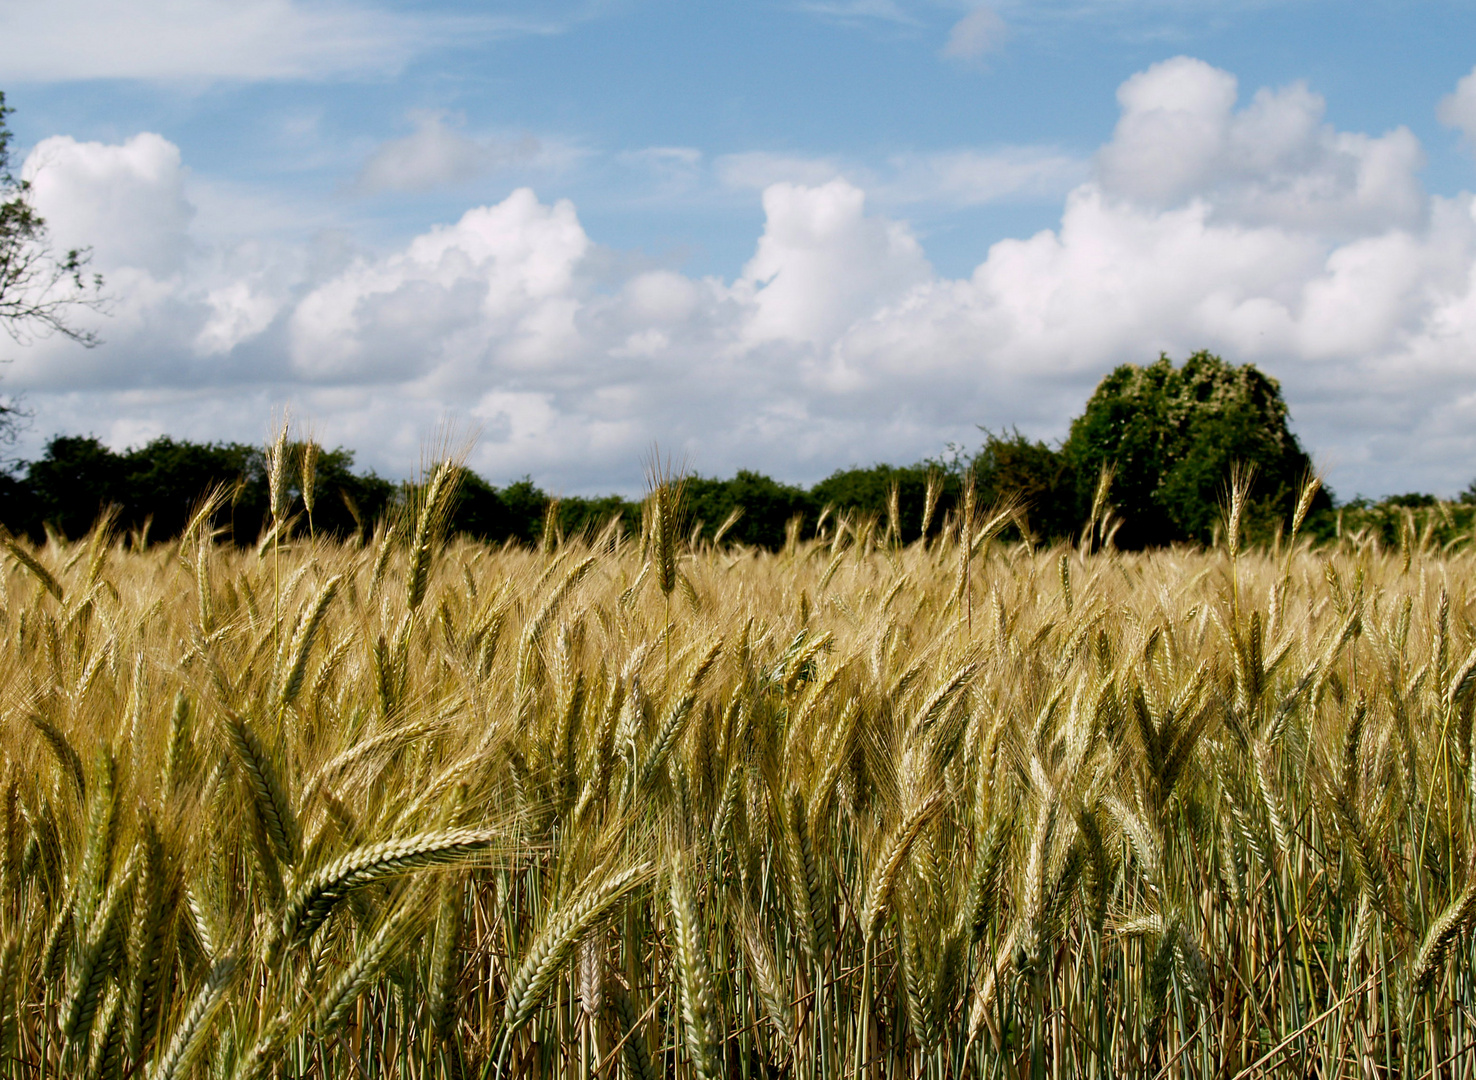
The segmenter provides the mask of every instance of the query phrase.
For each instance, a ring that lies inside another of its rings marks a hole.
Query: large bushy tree
[[[1220,517],[1232,469],[1238,463],[1252,474],[1247,523],[1253,535],[1266,536],[1292,513],[1302,484],[1313,465],[1288,425],[1288,410],[1277,382],[1249,364],[1236,366],[1202,350],[1177,367],[1164,354],[1153,365],[1121,365],[1103,379],[1070,430],[1060,452],[1075,476],[1078,514],[1089,504],[1102,467],[1114,469],[1111,500],[1123,522],[1116,541],[1128,549],[1181,541],[1209,542]],[[1324,491],[1315,510],[1332,505]]]

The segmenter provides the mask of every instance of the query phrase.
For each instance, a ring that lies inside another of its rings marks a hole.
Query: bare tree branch
[[[79,328],[69,320],[78,308],[102,312],[106,307],[102,275],[88,272],[91,253],[89,248],[75,248],[59,254],[50,248],[45,222],[30,203],[30,182],[13,176],[9,158],[10,132],[4,122],[10,112],[0,91],[0,325],[13,340],[24,345],[57,333],[90,348],[101,341],[95,331]],[[0,409],[0,427],[10,412]]]

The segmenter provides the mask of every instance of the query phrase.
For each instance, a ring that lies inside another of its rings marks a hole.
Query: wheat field
[[[933,540],[903,545],[884,521],[835,518],[775,554],[683,539],[674,484],[656,484],[641,536],[549,537],[540,551],[440,541],[451,470],[438,468],[402,520],[353,545],[321,544],[285,521],[252,552],[215,543],[207,505],[181,541],[136,551],[108,530],[35,548],[8,537],[0,586],[0,1072],[7,1077],[360,1077],[677,1078],[1314,1075],[1324,1077],[1476,1076],[1473,692],[1476,688],[1476,563],[1468,550],[1383,549],[1364,536],[1316,551],[1293,535],[1269,549],[1241,550],[1232,505],[1226,544],[1214,551],[1035,550],[996,539],[1002,521],[963,507]]]

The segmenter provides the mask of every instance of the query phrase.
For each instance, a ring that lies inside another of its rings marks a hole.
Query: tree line
[[[1149,365],[1122,365],[1103,379],[1058,446],[1013,431],[985,432],[979,448],[951,447],[938,457],[903,466],[883,464],[843,469],[806,489],[745,469],[726,479],[688,475],[684,484],[688,528],[695,538],[712,538],[726,525],[725,540],[775,550],[795,531],[808,536],[828,513],[857,520],[869,515],[907,542],[941,526],[972,484],[979,507],[1008,503],[1017,509],[1012,532],[1042,542],[1078,537],[1100,503],[1103,478],[1115,545],[1125,549],[1215,541],[1232,473],[1241,476],[1249,494],[1243,519],[1247,536],[1268,541],[1288,521],[1313,464],[1293,433],[1278,384],[1249,364],[1236,366],[1201,351],[1177,367],[1165,355]],[[238,545],[254,544],[271,518],[265,449],[237,443],[198,443],[164,437],[119,453],[92,437],[67,435],[51,439],[41,457],[0,475],[0,523],[41,543],[50,531],[72,539],[86,533],[104,511],[139,544],[180,535],[204,493],[219,488],[227,492],[215,526]],[[640,504],[620,496],[556,498],[526,478],[498,487],[464,468],[448,524],[450,531],[493,543],[532,544],[602,529],[617,518],[628,533],[638,527]],[[292,449],[301,467],[289,471],[289,492],[300,529],[338,540],[364,534],[413,498],[413,486],[355,469],[352,451],[299,444]],[[1421,493],[1337,506],[1330,490],[1319,491],[1309,521],[1309,533],[1327,538],[1344,529],[1365,529],[1393,544],[1411,532],[1438,543],[1469,532],[1476,517],[1475,485],[1454,505]]]

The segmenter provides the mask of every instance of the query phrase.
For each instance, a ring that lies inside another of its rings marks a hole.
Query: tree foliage
[[[1077,515],[1084,516],[1102,468],[1113,469],[1111,499],[1123,524],[1116,540],[1128,549],[1184,541],[1209,542],[1219,520],[1233,465],[1249,470],[1251,481],[1248,521],[1252,535],[1266,536],[1292,513],[1302,483],[1313,469],[1311,461],[1288,426],[1288,411],[1277,382],[1249,364],[1234,366],[1202,350],[1176,368],[1165,354],[1149,366],[1122,365],[1104,378],[1073,425],[1060,453],[1074,475]],[[1314,510],[1331,507],[1331,497],[1324,492]]]
[[[897,488],[901,537],[908,541],[918,537],[925,507],[929,470],[925,465],[897,466],[878,464],[870,467],[839,470],[812,488],[812,495],[822,506],[828,504],[838,511],[859,514],[869,513],[885,517],[892,488]],[[951,487],[947,505],[952,506],[955,483]]]
[[[1026,528],[1036,539],[1051,540],[1072,537],[1080,528],[1074,474],[1061,452],[1038,440],[1031,440],[1016,429],[1009,434],[986,431],[984,444],[970,463],[980,504],[987,507],[1011,498],[1019,503]]]
[[[47,443],[45,456],[26,465],[24,478],[1,489],[0,516],[8,528],[40,538],[48,525],[69,538],[84,535],[104,508],[116,508],[118,528],[157,540],[170,539],[182,532],[202,496],[219,487],[229,494],[214,525],[242,544],[253,543],[270,516],[265,455],[260,447],[234,443],[200,444],[163,437],[118,454],[93,437],[59,436]],[[354,473],[352,452],[339,448],[318,453],[313,484],[315,495],[313,525],[317,533],[345,539],[382,516],[395,498],[398,486],[371,473]],[[289,470],[291,513],[303,513],[302,479],[297,470]]]
[[[700,477],[688,478],[685,485],[685,496],[688,513],[694,523],[700,523],[702,534],[710,538],[724,525],[735,510],[741,510],[741,515],[725,535],[726,540],[775,550],[784,543],[787,523],[796,516],[813,523],[818,509],[814,495],[799,487],[785,484],[753,471],[741,470],[730,480]]]

